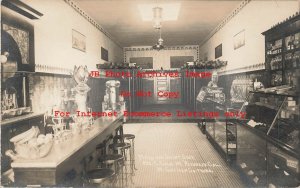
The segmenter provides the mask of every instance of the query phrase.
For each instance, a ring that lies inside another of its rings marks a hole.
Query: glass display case
[[[228,105],[219,103],[215,100],[211,100],[210,103],[206,103],[206,107],[205,110],[208,111],[213,111],[218,113],[220,117],[216,117],[213,119],[206,119],[204,123],[205,123],[205,129],[206,135],[208,139],[218,151],[222,154],[225,159],[229,162],[233,161],[236,157],[237,149],[237,133],[236,120],[233,118],[226,117],[225,115],[227,111],[227,106]]]
[[[299,117],[299,97],[291,92],[278,92],[278,90],[271,92],[265,92],[271,89],[266,89],[263,91],[251,91],[249,94],[249,98],[247,104],[242,110],[245,110],[246,114],[246,118],[243,120],[239,120],[240,124],[237,128],[238,142],[237,164],[240,168],[240,169],[247,178],[250,184],[256,186],[265,186],[274,187],[289,186],[294,187],[300,185],[299,172],[299,161],[300,155],[299,142],[300,138],[299,131],[300,126]]]
[[[222,119],[224,120],[217,120],[209,122],[206,122],[206,135],[209,141],[220,151],[228,162],[232,161],[236,158],[237,148],[237,134],[236,123],[234,123],[234,120],[226,120]]]

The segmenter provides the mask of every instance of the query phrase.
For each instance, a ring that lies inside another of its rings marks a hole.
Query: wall
[[[104,62],[101,59],[101,45],[109,51],[109,61],[116,62],[121,62],[123,59],[123,49],[121,48],[78,13],[69,5],[62,0],[24,0],[24,2],[44,14],[39,20],[33,21],[35,32],[35,63],[37,64],[65,68],[69,68],[73,69],[74,65],[87,65],[89,70],[96,69],[96,64]],[[72,48],[72,28],[86,36],[86,52],[85,52]]]
[[[165,49],[159,51],[151,49],[151,47],[136,47],[124,48],[124,61],[126,62],[130,62],[130,58],[133,57],[153,57],[153,68],[154,70],[159,69],[162,67],[166,70],[170,69],[170,57],[173,56],[193,56],[195,61],[196,60],[198,59],[198,46],[196,45],[192,45],[188,46],[184,46],[168,47]]]
[[[50,110],[55,105],[58,107],[63,107],[61,101],[62,103],[62,91],[67,90],[69,96],[72,89],[77,85],[74,79],[70,76],[54,74],[42,73],[37,73],[28,75],[29,85],[29,91],[31,107],[33,112],[39,113],[43,113]],[[92,110],[98,112],[102,111],[102,103],[104,99],[104,95],[106,94],[105,85],[106,81],[111,80],[108,78],[88,78],[87,85],[91,88],[87,95],[87,107],[92,108]],[[115,80],[119,80],[121,84],[120,90],[128,91],[128,80],[118,78]],[[71,110],[65,110],[70,112]],[[70,109],[70,105],[68,108]]]
[[[222,28],[200,47],[199,53],[200,55],[200,59],[204,59],[206,52],[207,54],[208,60],[215,60],[215,47],[222,43],[223,55],[219,59],[228,61],[227,70],[230,70],[247,66],[265,62],[264,51],[264,36],[260,34],[274,25],[284,20],[295,13],[299,10],[298,1],[260,1],[252,0]],[[233,47],[233,36],[243,30],[245,30],[245,45],[235,50]]]

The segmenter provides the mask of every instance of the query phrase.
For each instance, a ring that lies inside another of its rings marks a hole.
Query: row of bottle
[[[300,48],[300,33],[295,33],[297,34],[291,35],[285,38],[285,48],[287,51],[295,49]],[[275,41],[273,45],[273,43],[268,43],[267,46],[267,55],[273,55],[280,54],[282,51],[282,39]]]
[[[291,35],[285,38],[286,48],[288,50],[292,50],[300,47],[300,33],[295,33],[297,34]]]
[[[282,52],[282,39],[278,40],[273,43],[268,43],[267,46],[267,55],[273,55],[278,54]]]
[[[295,52],[294,54],[290,53],[286,54],[285,59],[285,68],[291,69],[294,68],[300,68],[300,51]]]
[[[272,70],[282,69],[282,56],[276,56],[276,57],[271,59],[270,66],[271,70]]]
[[[73,71],[70,69],[60,67],[56,67],[45,65],[43,65],[35,64],[35,72],[44,72],[48,73],[61,74],[68,74],[68,75]]]

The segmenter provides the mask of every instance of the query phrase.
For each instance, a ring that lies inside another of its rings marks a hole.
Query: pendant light
[[[157,6],[152,9],[153,11],[153,18],[154,26],[152,26],[156,29],[157,29],[161,28],[162,16],[162,8]]]
[[[164,48],[163,44],[163,40],[161,36],[161,30],[162,26],[161,24],[162,20],[163,8],[162,8],[158,6],[158,2],[157,1],[157,6],[152,9],[153,11],[153,19],[154,25],[153,27],[157,30],[159,31],[159,38],[157,42],[153,47],[153,49],[155,49],[159,51],[160,50]]]
[[[155,49],[159,51],[160,50],[164,49],[163,43],[163,39],[161,37],[161,28],[156,29],[159,31],[159,37],[158,41],[153,47],[153,49]]]

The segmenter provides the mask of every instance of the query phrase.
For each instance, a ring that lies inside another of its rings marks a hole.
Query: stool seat
[[[135,137],[135,135],[131,134],[125,134],[121,135],[117,135],[116,138],[119,139],[134,139]]]
[[[131,147],[132,146],[128,143],[113,143],[115,144],[110,144],[109,147],[116,150],[119,149],[127,149]]]
[[[97,145],[96,148],[97,149],[101,149],[106,147],[107,146],[103,143],[101,143]]]
[[[122,155],[118,154],[107,154],[109,155],[104,155],[98,158],[98,162],[101,162],[107,164],[112,164],[116,161],[118,161],[124,159],[124,157]]]
[[[94,169],[87,172],[87,177],[90,183],[99,183],[103,182],[103,181],[108,179],[115,175],[115,174],[114,170],[107,168],[100,168],[98,169]]]
[[[135,135],[131,134],[123,134],[123,137],[127,139],[134,139],[135,137]]]

